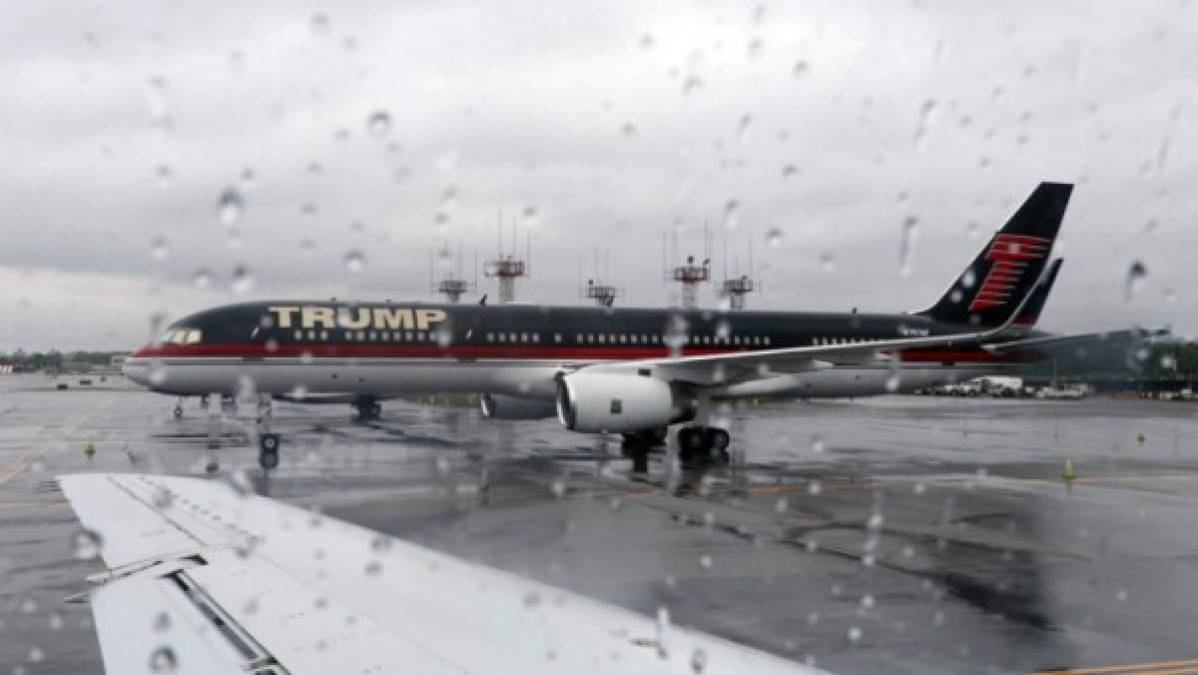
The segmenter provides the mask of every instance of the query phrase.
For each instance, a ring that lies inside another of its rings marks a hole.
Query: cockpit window
[[[200,343],[202,338],[201,330],[196,329],[180,328],[165,330],[160,341],[164,344],[187,345]]]

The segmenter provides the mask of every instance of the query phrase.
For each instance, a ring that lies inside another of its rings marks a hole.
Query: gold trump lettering
[[[448,320],[448,314],[442,309],[430,308],[372,307],[284,306],[268,306],[267,310],[271,316],[275,327],[285,329],[296,327],[296,317],[298,313],[299,327],[306,329],[320,328],[325,329],[339,328],[354,330],[370,329],[383,330],[429,330]]]

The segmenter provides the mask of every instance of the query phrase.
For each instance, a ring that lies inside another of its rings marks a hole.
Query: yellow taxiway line
[[[52,449],[54,445],[67,436],[74,433],[94,417],[109,404],[106,403],[92,411],[81,414],[62,427],[51,437],[35,448],[27,452],[4,468],[0,470],[0,486],[7,484],[20,475],[36,461]]]
[[[1166,661],[1138,664],[1115,666],[1072,668],[1066,668],[1038,671],[1036,675],[1096,675],[1100,674],[1155,675],[1177,675],[1198,673],[1198,658],[1189,660]]]

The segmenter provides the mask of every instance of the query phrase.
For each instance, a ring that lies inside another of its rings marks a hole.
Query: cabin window
[[[327,341],[329,336],[328,331],[324,330],[321,330],[319,334],[320,339],[323,341]]]
[[[404,339],[407,341],[412,341],[413,339],[413,332],[411,331],[406,331],[404,334]]]
[[[602,334],[598,334],[598,342],[602,344],[602,343],[606,343],[606,335],[601,333]]]
[[[538,343],[540,342],[540,338],[539,333],[532,333],[531,335],[533,344],[534,343]]]
[[[763,338],[765,346],[770,344],[770,338],[769,336],[765,336]]]
[[[529,334],[527,333],[521,333],[520,336],[520,342],[528,343],[529,339]]]
[[[294,331],[294,339],[297,341],[301,341],[303,338],[303,331],[301,330],[298,330]]]
[[[307,333],[307,337],[309,341],[314,341],[316,340],[316,336],[317,334],[315,330],[309,330]]]
[[[494,340],[494,334],[490,332],[486,333],[486,341],[489,342],[493,342]]]
[[[363,331],[356,331],[355,338],[358,341],[365,341],[365,332]]]
[[[562,341],[562,337],[560,333],[555,333],[554,336],[554,342],[557,343],[561,343]]]

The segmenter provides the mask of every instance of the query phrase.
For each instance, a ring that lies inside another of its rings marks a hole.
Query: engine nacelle
[[[529,420],[549,418],[555,416],[555,405],[553,401],[536,399],[529,399],[497,394],[483,393],[479,399],[484,417],[489,419],[512,420]]]
[[[628,432],[656,428],[693,417],[691,407],[676,397],[669,383],[659,379],[644,376],[606,373],[588,373],[584,371],[559,378],[556,404],[558,419],[567,429],[580,432]]]

